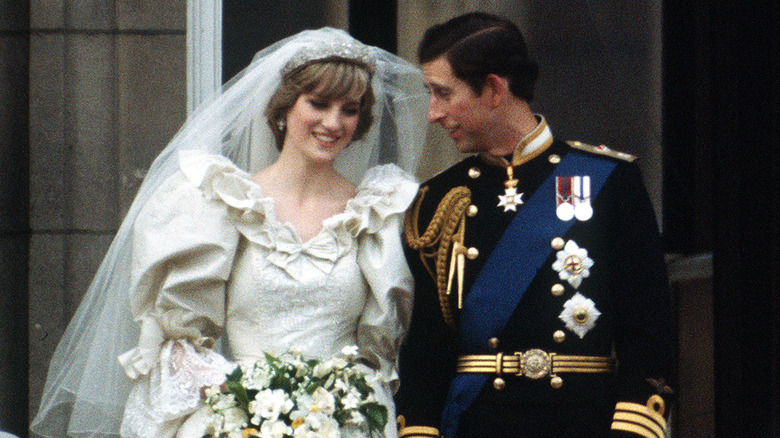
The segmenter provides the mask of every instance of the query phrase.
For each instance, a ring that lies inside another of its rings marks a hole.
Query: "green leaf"
[[[243,375],[243,371],[240,366],[236,366],[236,367],[231,373],[227,375],[227,381],[229,381],[240,382]]]
[[[373,388],[368,384],[363,376],[350,376],[349,380],[351,385],[355,387],[359,390],[361,394],[368,394],[373,393]]]
[[[372,430],[383,430],[388,420],[388,412],[387,407],[375,402],[368,402],[370,403],[365,403],[360,406],[359,410],[366,418],[367,422]]]
[[[234,394],[240,408],[246,411],[248,408],[249,399],[245,388],[239,382],[229,381],[226,384],[227,391]]]

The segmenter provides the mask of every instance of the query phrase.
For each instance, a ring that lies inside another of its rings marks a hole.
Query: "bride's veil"
[[[338,39],[359,43],[341,30],[325,28],[317,30],[305,31],[278,42],[258,53],[251,64],[225,85],[221,93],[194,113],[152,164],[94,279],[63,336],[52,358],[39,411],[30,430],[45,437],[80,436],[117,436],[124,407],[132,383],[118,363],[117,356],[135,346],[138,338],[138,328],[131,318],[128,301],[130,278],[132,228],[139,211],[163,181],[177,170],[177,153],[182,150],[193,149],[225,155],[248,172],[254,172],[273,162],[278,154],[273,137],[263,114],[271,95],[279,85],[283,66],[297,53],[323,41]],[[369,50],[376,62],[372,83],[376,99],[372,129],[338,156],[336,168],[356,184],[369,167],[378,163],[393,162],[412,174],[416,173],[425,136],[427,100],[419,70],[402,59],[380,49],[370,46]]]

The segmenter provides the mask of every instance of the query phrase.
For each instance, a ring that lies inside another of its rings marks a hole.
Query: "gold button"
[[[476,167],[473,167],[468,170],[468,174],[470,178],[475,179],[481,176],[481,171],[480,169]]]
[[[498,377],[494,379],[493,384],[494,388],[499,391],[504,389],[506,385],[506,383],[504,379],[500,377]]]
[[[475,217],[478,212],[478,208],[477,206],[472,204],[472,205],[469,206],[467,210],[467,215],[470,217]]]
[[[563,382],[561,378],[557,376],[553,376],[551,379],[550,383],[551,385],[554,389],[558,389],[562,387],[563,383]]]
[[[565,244],[565,242],[563,238],[559,237],[554,237],[556,238],[552,239],[551,244],[552,248],[556,250],[560,250],[564,248]]]
[[[562,330],[558,330],[554,332],[553,337],[556,343],[561,343],[565,340],[566,336],[565,332],[562,331]]]
[[[495,337],[493,337],[488,340],[488,346],[493,349],[497,349],[499,345],[499,339]]]
[[[559,284],[554,284],[551,289],[551,293],[555,296],[560,296],[565,292],[565,288],[562,284],[558,283]]]
[[[467,249],[466,255],[468,259],[472,260],[476,259],[479,255],[479,251],[476,247],[471,247]]]
[[[553,164],[557,164],[560,163],[561,159],[559,155],[555,154],[553,154],[548,157],[549,162]]]

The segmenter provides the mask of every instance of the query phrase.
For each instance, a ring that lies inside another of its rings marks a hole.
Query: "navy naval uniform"
[[[633,157],[601,147],[554,140],[543,117],[538,127],[521,142],[514,156],[502,160],[482,155],[470,156],[425,183],[407,216],[405,235],[406,254],[416,281],[415,305],[410,329],[400,356],[401,386],[396,396],[400,437],[574,437],[637,436],[657,438],[664,437],[674,364],[669,291],[657,224]],[[557,214],[559,204],[584,205],[576,218]],[[537,149],[529,156],[519,156],[519,151],[533,143]],[[571,194],[573,177],[578,177],[578,197]],[[515,180],[513,192],[505,182]]]

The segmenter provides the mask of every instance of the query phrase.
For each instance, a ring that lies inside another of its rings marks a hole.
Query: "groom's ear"
[[[489,105],[493,108],[497,108],[506,97],[511,93],[509,89],[509,79],[497,75],[493,73],[491,73],[486,76],[485,82],[482,88],[482,97],[486,98]]]

